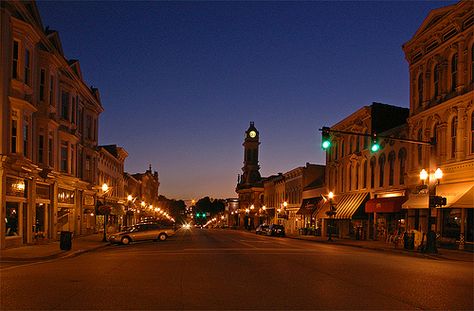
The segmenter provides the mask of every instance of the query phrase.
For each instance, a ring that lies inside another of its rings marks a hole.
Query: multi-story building
[[[6,220],[0,222],[0,248],[16,246],[33,242],[37,239],[56,239],[58,231],[67,230],[80,235],[90,224],[95,204],[97,162],[98,116],[103,111],[98,90],[84,84],[78,60],[67,60],[62,49],[58,33],[49,29],[44,29],[34,1],[1,1],[0,6],[0,57],[0,99],[1,103],[0,144],[0,207],[0,218]]]
[[[433,146],[412,145],[409,151],[408,183],[412,195],[405,205],[408,209],[409,226],[426,232],[428,228],[428,221],[431,216],[431,229],[435,229],[445,241],[459,244],[462,249],[464,242],[474,243],[474,102],[474,1],[460,1],[459,3],[431,11],[414,35],[403,47],[409,65],[410,79],[410,116],[408,122],[408,129],[410,138],[434,142]],[[420,172],[423,168],[429,175],[428,193],[447,198],[447,205],[435,209],[429,208],[427,196],[421,201],[415,199],[420,196]],[[433,177],[433,173],[439,167],[444,174],[438,183]]]
[[[117,230],[124,225],[124,221],[128,205],[127,198],[128,194],[125,193],[125,187],[124,162],[128,155],[125,149],[116,145],[106,145],[97,147],[99,151],[98,170],[98,185],[108,184],[108,191],[101,196],[102,203],[111,207],[111,213],[106,217],[109,217],[108,224],[112,227],[111,231]],[[101,224],[103,220],[104,215],[98,215],[98,227],[102,228]]]
[[[403,126],[408,116],[408,109],[379,103],[373,103],[369,106],[363,107],[331,127],[332,145],[326,154],[326,189],[334,194],[334,202],[336,207],[335,222],[337,232],[340,237],[347,237],[366,238],[368,233],[374,234],[372,231],[377,223],[384,227],[393,226],[392,222],[397,222],[402,219],[401,210],[401,202],[396,201],[394,206],[394,197],[405,197],[404,191],[407,150],[405,144],[394,140],[380,140],[381,149],[373,154],[370,150],[371,138],[374,133],[380,136],[403,137]],[[322,232],[326,232],[330,217],[326,213],[329,209],[329,202],[322,207],[316,213],[315,218],[322,227]],[[366,204],[371,198],[380,200],[375,205],[387,207],[380,208],[384,215],[380,214],[377,219],[377,210],[368,209],[369,214],[366,213]],[[380,199],[385,197],[392,197],[389,202],[385,202]]]
[[[153,206],[158,207],[158,196],[160,183],[157,171],[152,171],[152,168],[150,164],[148,171],[147,169],[144,173],[138,173],[130,175],[136,180],[139,181],[139,192],[138,196],[140,205],[144,204],[146,206]]]

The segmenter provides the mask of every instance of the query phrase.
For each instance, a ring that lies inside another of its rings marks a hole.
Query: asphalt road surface
[[[112,246],[72,258],[66,258],[20,266],[11,266],[0,270],[1,294],[0,309],[95,310],[165,309],[170,310],[281,310],[348,309],[353,310],[386,309],[407,310],[415,309],[470,310],[474,309],[473,263],[427,259],[382,252],[282,238],[259,236],[243,231],[194,229],[178,231],[176,236],[164,242],[145,242],[122,246]]]

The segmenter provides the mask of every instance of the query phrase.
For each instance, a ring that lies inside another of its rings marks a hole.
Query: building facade
[[[408,122],[409,138],[434,142],[433,146],[411,146],[409,153],[408,184],[412,197],[405,205],[409,215],[409,226],[427,232],[429,219],[433,229],[441,235],[441,242],[456,244],[462,249],[468,242],[472,248],[474,237],[473,227],[474,217],[474,103],[474,3],[470,1],[462,1],[453,5],[434,10],[428,15],[412,38],[402,46],[409,66],[410,78],[410,116]],[[422,195],[420,187],[420,172],[423,168],[428,174],[427,186],[429,190],[422,203],[416,201],[416,197]],[[434,194],[447,198],[447,205],[436,208],[429,208],[426,197]],[[438,167],[445,174],[437,181],[433,174]]]
[[[315,217],[323,232],[327,232],[331,217],[335,220],[333,231],[341,237],[348,237],[364,239],[370,236],[376,237],[377,226],[380,225],[380,230],[387,230],[387,226],[396,226],[392,223],[402,218],[400,214],[401,203],[391,209],[385,209],[384,214],[393,214],[377,217],[377,210],[369,210],[366,214],[366,203],[371,199],[386,197],[404,197],[405,178],[407,154],[407,146],[395,140],[386,139],[382,137],[404,137],[403,127],[408,116],[408,109],[379,103],[373,103],[362,108],[330,127],[332,146],[327,150],[326,161],[326,185],[328,192],[334,193],[334,205],[336,209],[336,214],[330,217],[327,213],[330,207],[329,202],[317,211]],[[378,134],[380,149],[373,153],[370,149],[374,134]]]
[[[1,115],[0,133],[1,137],[0,152],[0,197],[1,203],[0,218],[6,220],[0,222],[0,249],[32,243],[44,239],[56,239],[59,232],[65,230],[80,234],[86,231],[96,200],[97,166],[98,155],[97,148],[99,114],[103,111],[98,90],[88,86],[83,82],[79,61],[65,59],[58,33],[52,30],[44,29],[35,3],[31,1],[2,1],[0,5],[1,40],[0,49],[0,87]]]

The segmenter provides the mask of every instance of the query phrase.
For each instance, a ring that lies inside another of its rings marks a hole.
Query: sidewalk
[[[109,245],[109,242],[102,242],[102,235],[94,234],[71,239],[72,241],[72,249],[68,251],[61,250],[60,248],[59,241],[54,241],[46,244],[22,246],[20,247],[0,250],[0,262],[15,261],[32,261],[45,260],[63,257],[71,257],[86,252],[95,250]]]
[[[354,247],[402,254],[404,255],[429,258],[434,259],[438,259],[469,262],[474,262],[474,253],[469,251],[455,250],[438,248],[438,254],[427,254],[414,250],[404,250],[403,245],[396,248],[394,244],[383,241],[361,240],[344,239],[334,238],[332,242],[329,242],[326,237],[313,236],[309,235],[287,235],[287,238],[311,241],[313,242]]]

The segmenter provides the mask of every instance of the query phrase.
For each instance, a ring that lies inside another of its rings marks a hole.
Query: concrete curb
[[[66,251],[60,250],[58,252],[45,256],[41,256],[25,258],[11,257],[4,257],[0,258],[0,262],[26,262],[39,261],[43,261],[62,258],[70,258],[78,256],[85,253],[93,251],[110,246],[109,242],[104,244],[99,245],[89,248],[70,251]]]
[[[367,249],[377,251],[389,252],[398,254],[430,259],[437,260],[441,260],[441,259],[445,260],[456,261],[464,261],[462,260],[458,260],[450,258],[444,257],[441,255],[430,254],[426,254],[418,252],[410,251],[402,249],[384,248],[373,247],[364,245],[356,245],[348,243],[340,242],[332,242],[300,238],[296,236],[286,236],[287,238],[299,240],[319,243],[326,244],[338,245],[342,246],[358,248]]]

